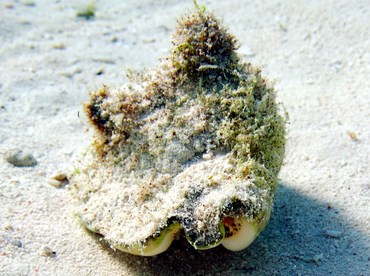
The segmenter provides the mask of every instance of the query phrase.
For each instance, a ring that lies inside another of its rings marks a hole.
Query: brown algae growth
[[[242,250],[252,242],[268,222],[270,215],[277,183],[277,176],[283,161],[285,141],[285,121],[275,100],[276,95],[272,86],[261,76],[261,72],[248,63],[242,63],[238,55],[236,39],[228,32],[212,14],[197,6],[193,14],[184,16],[179,22],[172,41],[173,45],[171,55],[162,61],[156,70],[131,75],[129,83],[118,89],[112,89],[105,86],[91,94],[89,102],[85,106],[87,115],[95,131],[94,142],[81,158],[70,178],[77,203],[77,213],[83,225],[93,232],[101,234],[112,247],[134,254],[147,256],[159,254],[167,249],[178,232],[183,233],[192,246],[198,249],[208,249],[221,244],[232,251]]]

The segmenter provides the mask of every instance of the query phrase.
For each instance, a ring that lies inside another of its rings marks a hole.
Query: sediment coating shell
[[[85,105],[87,115],[95,131],[94,142],[75,166],[75,170],[70,177],[77,204],[77,213],[83,224],[92,231],[100,234],[114,247],[133,254],[146,255],[156,255],[167,249],[177,231],[184,231],[186,237],[196,249],[206,249],[222,244],[230,250],[240,250],[249,245],[267,223],[270,216],[278,174],[283,160],[285,140],[285,121],[275,101],[275,91],[252,65],[241,62],[236,51],[236,39],[225,30],[214,16],[197,7],[195,12],[182,18],[173,37],[172,53],[153,71],[131,75],[129,83],[118,89],[112,89],[105,86],[91,94],[90,101]]]

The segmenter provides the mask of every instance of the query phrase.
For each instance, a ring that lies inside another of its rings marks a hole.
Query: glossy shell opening
[[[257,226],[251,222],[249,222],[245,219],[241,219],[225,218],[224,221],[226,233],[225,232],[225,237],[221,243],[225,248],[231,251],[238,251],[242,250],[246,248],[254,241],[258,234]]]

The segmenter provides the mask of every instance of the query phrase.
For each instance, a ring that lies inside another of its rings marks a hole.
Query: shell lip
[[[176,221],[171,224],[167,224],[167,226],[163,227],[150,237],[142,244],[138,243],[131,245],[122,244],[116,243],[118,244],[113,244],[113,247],[125,252],[136,255],[147,256],[154,256],[164,252],[169,248],[178,232],[181,230],[181,224],[177,223]]]
[[[235,218],[237,217],[224,216],[217,225],[217,230],[211,235],[204,232],[195,231],[194,228],[184,226],[183,222],[180,222],[178,217],[172,217],[168,219],[167,223],[158,230],[150,237],[149,237],[142,243],[129,244],[120,243],[104,238],[112,247],[124,252],[136,255],[147,256],[153,256],[162,253],[168,249],[179,232],[183,230],[186,238],[193,247],[198,250],[207,250],[218,246],[221,244],[227,249],[233,251],[239,251],[244,249],[250,245],[266,225],[269,219],[270,213],[264,213],[254,220],[251,221],[244,217]],[[97,234],[102,235],[99,230],[90,225],[79,215],[80,222],[90,231]]]

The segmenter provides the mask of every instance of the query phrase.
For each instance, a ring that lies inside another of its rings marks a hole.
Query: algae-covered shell
[[[275,101],[275,91],[252,65],[241,62],[237,54],[236,39],[225,30],[214,16],[197,7],[195,12],[182,18],[173,37],[172,54],[161,63],[156,70],[132,75],[128,84],[118,89],[111,89],[105,86],[91,94],[90,100],[85,107],[87,115],[95,131],[94,142],[77,163],[75,171],[70,176],[77,204],[76,211],[81,221],[89,230],[101,234],[113,247],[133,254],[149,256],[159,254],[168,248],[177,233],[181,231],[191,244],[197,249],[208,249],[221,244],[229,250],[241,250],[249,245],[266,225],[270,217],[278,174],[283,160],[285,140],[285,121]]]

